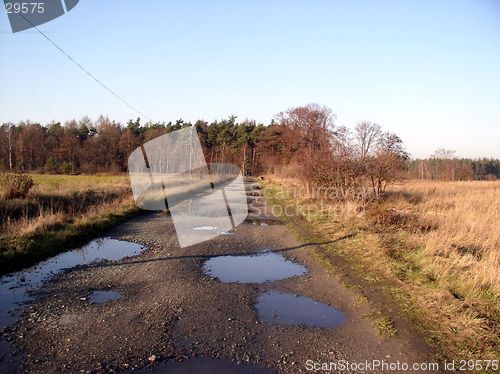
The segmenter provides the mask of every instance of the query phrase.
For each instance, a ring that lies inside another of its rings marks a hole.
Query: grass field
[[[268,196],[281,205],[294,204],[293,211],[314,228],[317,235],[326,240],[355,232],[353,238],[323,248],[319,255],[325,260],[340,255],[351,260],[354,266],[366,279],[373,280],[389,294],[401,303],[414,320],[420,325],[431,343],[438,346],[449,357],[467,359],[474,357],[498,359],[500,338],[500,223],[500,181],[438,182],[410,181],[391,187],[383,201],[368,203],[320,201],[301,194],[300,183],[296,180],[271,178],[266,189]]]
[[[41,190],[58,190],[60,191],[66,189],[87,188],[99,186],[129,186],[129,179],[127,175],[105,175],[107,174],[99,175],[63,175],[41,174],[31,174],[37,188]]]
[[[110,227],[141,211],[134,204],[128,175],[59,175],[31,174],[34,184],[25,198],[7,199],[0,193],[0,274],[23,268],[60,252],[82,244],[87,240],[97,236]],[[193,192],[207,187],[207,182],[201,183],[199,178],[176,176],[168,180],[164,179],[165,191],[169,196],[179,198],[185,195],[189,197]],[[162,191],[158,194],[149,194],[148,199],[164,199],[166,194]],[[211,179],[216,183],[222,183],[226,177],[218,176]]]
[[[137,212],[133,201],[127,175],[111,175],[93,176],[44,175],[32,174],[34,185],[25,198],[20,199],[0,200],[0,220],[2,224],[0,234],[0,272],[3,273],[24,267],[76,245],[80,244],[133,214]]]
[[[399,210],[412,213],[421,221],[427,221],[434,229],[421,235],[413,235],[422,242],[423,252],[414,259],[425,269],[428,277],[441,283],[464,298],[471,294],[500,293],[500,222],[500,182],[414,182],[399,186],[395,186],[392,190],[397,198],[389,201],[389,204],[396,206]],[[406,198],[412,196],[416,201]]]

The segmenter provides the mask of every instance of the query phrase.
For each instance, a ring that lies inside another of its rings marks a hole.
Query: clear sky
[[[53,40],[104,83],[153,120],[197,119],[214,120],[233,114],[242,119],[249,118],[266,123],[277,113],[287,108],[313,102],[331,107],[338,116],[338,124],[352,126],[359,120],[371,120],[400,135],[413,157],[426,157],[439,147],[454,149],[460,157],[500,157],[500,0],[337,1],[329,0],[217,0],[183,1],[123,0],[81,0],[68,14],[39,27]],[[102,114],[123,122],[138,115],[106,91],[69,61],[34,29],[12,34],[6,15],[3,11],[0,20],[0,122],[31,119],[45,124],[52,120],[65,120],[89,115],[93,119]]]

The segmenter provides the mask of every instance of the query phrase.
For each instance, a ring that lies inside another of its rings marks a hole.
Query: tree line
[[[408,167],[410,178],[425,180],[491,180],[500,179],[500,160],[491,158],[482,158],[478,159],[464,158],[458,158],[454,157],[454,151],[449,150],[439,149],[429,158],[425,159],[416,159],[411,161]]]
[[[277,114],[271,122],[265,125],[252,120],[237,121],[235,116],[209,123],[200,119],[194,123],[181,120],[173,122],[142,123],[139,118],[123,124],[101,116],[94,122],[88,117],[63,123],[52,122],[44,126],[36,122],[5,123],[0,128],[0,171],[20,172],[79,173],[126,172],[128,157],[132,151],[142,144],[156,137],[187,126],[195,127],[208,163],[233,163],[239,165],[244,174],[273,173],[302,178],[311,188],[320,188],[333,194],[336,199],[369,194],[378,196],[384,192],[387,185],[397,179],[408,177],[427,179],[481,179],[491,174],[498,176],[498,161],[468,160],[458,160],[442,152],[426,160],[411,160],[398,135],[383,131],[380,125],[366,121],[360,122],[353,130],[335,124],[336,117],[330,108],[310,104],[289,109]]]
[[[150,122],[142,124],[140,119],[131,120],[125,125],[101,116],[94,122],[87,117],[62,123],[52,122],[44,126],[38,123],[26,121],[17,124],[7,123],[0,126],[0,170],[16,172],[81,173],[126,172],[128,156],[135,148],[148,141],[161,135],[189,126],[195,126],[204,149],[210,162],[232,162],[243,163],[248,173],[250,165],[246,165],[253,159],[252,168],[256,165],[255,158],[252,154],[258,134],[265,126],[248,120],[237,124],[235,117],[209,123],[201,120],[193,123],[183,121],[155,123]]]

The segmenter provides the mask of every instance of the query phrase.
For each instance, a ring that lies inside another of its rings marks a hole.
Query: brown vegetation
[[[334,126],[335,117],[330,109],[312,104],[305,107],[293,108],[277,115],[277,126],[272,131],[271,136],[272,142],[258,143],[258,149],[265,159],[272,160],[272,172],[283,176],[299,178],[306,183],[308,189],[319,192],[325,197],[338,200],[379,198],[389,184],[398,178],[403,171],[408,155],[403,148],[401,139],[394,134],[384,133],[379,125],[368,122],[361,122],[355,129],[354,135],[348,128]]]
[[[20,198],[21,199],[25,198],[30,190],[33,186],[33,182],[32,178],[28,175],[24,175],[9,173],[0,173],[0,200],[8,200]]]
[[[315,227],[317,234],[327,238],[334,238],[356,231],[356,237],[324,250],[346,257],[362,268],[361,273],[369,279],[381,279],[380,286],[408,308],[408,312],[425,330],[430,342],[437,345],[450,357],[468,359],[472,357],[497,358],[500,320],[500,228],[497,221],[500,214],[500,182],[444,182],[410,181],[390,186],[384,198],[373,202],[353,201],[337,201],[313,198],[297,179],[286,179],[270,176],[266,178],[270,192],[285,204],[293,203],[296,212]]]
[[[9,174],[9,180],[28,180],[35,185],[22,197],[17,193],[14,199],[0,199],[0,273],[26,266],[84,240],[90,238],[98,232],[108,227],[119,218],[135,211],[127,176],[71,176],[29,175],[13,176]],[[12,190],[12,183],[7,190]]]

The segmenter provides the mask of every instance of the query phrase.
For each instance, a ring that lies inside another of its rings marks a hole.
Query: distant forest
[[[381,153],[396,155],[401,163],[398,167],[399,177],[403,171],[407,177],[438,180],[459,180],[500,178],[500,161],[491,159],[456,159],[451,151],[440,150],[430,158],[422,160],[411,160],[403,149],[401,140],[394,134],[384,133],[379,125],[363,121],[352,131],[335,125],[335,116],[329,108],[311,104],[307,106],[290,109],[277,115],[269,124],[259,124],[252,120],[238,121],[235,116],[209,123],[202,120],[192,123],[179,120],[174,122],[144,123],[138,118],[123,124],[101,116],[95,121],[85,117],[78,121],[54,122],[44,125],[35,122],[5,123],[0,128],[0,171],[62,173],[126,172],[128,155],[138,146],[158,136],[188,126],[195,126],[208,162],[230,162],[238,164],[246,174],[285,171],[295,174],[300,169],[308,179],[321,185],[332,183],[335,178],[344,178],[344,187],[350,187],[354,180],[353,175],[360,174],[370,178],[368,161],[380,160]],[[378,163],[387,172],[391,168],[391,180],[395,171],[392,165]],[[336,168],[337,175],[334,179],[327,167]],[[339,165],[342,161],[349,166],[347,171],[343,169],[347,165]]]
[[[437,154],[432,157],[427,159],[418,159],[410,161],[408,166],[409,178],[428,180],[489,180],[500,179],[500,160],[488,158],[475,159],[461,158],[439,157]]]

